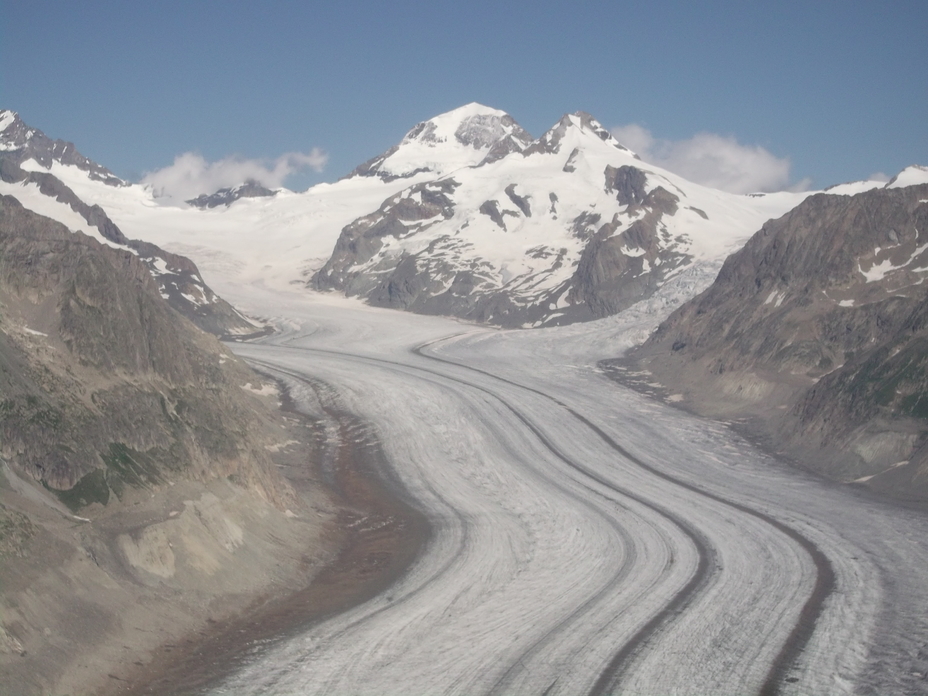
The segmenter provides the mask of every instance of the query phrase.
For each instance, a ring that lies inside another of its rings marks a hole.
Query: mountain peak
[[[376,176],[388,181],[400,178],[409,178],[424,171],[440,176],[460,168],[497,160],[512,152],[521,151],[532,142],[532,137],[506,112],[473,102],[419,123],[407,133],[399,144],[355,169],[350,176]]]
[[[16,112],[9,110],[0,110],[0,157],[12,159],[17,165],[31,159],[47,170],[51,169],[54,162],[65,165],[74,166],[86,172],[89,178],[113,186],[128,185],[107,169],[87,158],[77,151],[73,143],[61,140],[51,140],[42,131],[27,125]]]
[[[42,132],[32,128],[25,124],[17,112],[10,110],[0,110],[0,151],[9,151],[18,150],[26,146],[34,136],[45,136]]]
[[[17,112],[10,110],[0,110],[0,133],[4,133],[8,129],[14,126],[18,123],[22,123],[22,122]]]
[[[272,197],[276,195],[277,191],[266,188],[252,178],[239,186],[222,188],[210,195],[204,194],[185,202],[200,209],[217,207],[221,205],[229,206],[238,199],[243,198]]]
[[[585,137],[594,136],[603,142],[619,150],[630,152],[627,148],[622,145],[594,118],[589,113],[578,111],[571,114],[566,114],[547,132],[523,152],[526,156],[537,153],[546,153],[550,154],[559,152],[563,141],[569,137]]]
[[[434,144],[438,144],[452,140],[462,145],[471,147],[476,150],[489,148],[512,133],[514,129],[522,133],[526,132],[505,112],[473,102],[420,123],[407,134],[403,142],[417,141]]]
[[[904,169],[891,179],[885,186],[885,188],[899,188],[928,183],[928,167],[920,165],[910,165]]]

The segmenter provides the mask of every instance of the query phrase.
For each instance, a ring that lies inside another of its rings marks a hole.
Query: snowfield
[[[401,580],[381,595],[268,649],[211,693],[218,694],[445,694],[522,693],[577,694],[924,693],[928,623],[921,608],[928,602],[928,518],[875,502],[850,488],[826,484],[788,469],[755,450],[723,425],[702,421],[614,385],[594,367],[599,358],[613,356],[656,321],[652,305],[591,324],[532,331],[499,331],[453,321],[372,308],[331,296],[250,289],[235,300],[289,328],[262,343],[234,344],[237,353],[287,382],[298,401],[312,379],[334,386],[340,405],[371,421],[393,465],[388,475],[403,485],[435,528],[425,552]]]

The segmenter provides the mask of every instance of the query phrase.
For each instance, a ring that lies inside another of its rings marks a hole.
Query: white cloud
[[[788,189],[801,191],[809,185],[808,179],[791,186],[790,181],[790,162],[788,158],[778,158],[762,147],[741,144],[733,137],[704,132],[687,139],[677,141],[655,138],[649,130],[637,124],[614,127],[611,132],[618,141],[638,154],[640,158],[703,185],[735,193],[769,192]]]
[[[318,148],[313,148],[309,153],[288,152],[273,160],[245,159],[238,157],[228,157],[215,162],[209,162],[198,153],[188,152],[176,157],[172,165],[146,174],[140,182],[151,186],[156,196],[178,201],[188,200],[202,194],[211,194],[219,189],[236,186],[251,179],[268,188],[280,188],[289,176],[307,169],[322,171],[329,157]]]

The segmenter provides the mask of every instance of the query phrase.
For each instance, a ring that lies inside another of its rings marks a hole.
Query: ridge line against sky
[[[737,190],[827,186],[928,162],[928,82],[923,78],[928,62],[928,2],[904,0],[887,5],[859,1],[807,3],[790,0],[774,5],[726,2],[578,3],[400,2],[219,2],[138,4],[88,0],[82,3],[5,3],[0,18],[0,106],[18,111],[24,120],[52,137],[73,141],[84,154],[131,181],[171,165],[178,156],[214,175],[227,165],[261,166],[294,190],[337,179],[394,144],[416,123],[472,101],[505,110],[536,138],[567,112],[587,111],[643,156],[696,181],[704,174],[692,160],[731,170],[705,177],[703,183]]]

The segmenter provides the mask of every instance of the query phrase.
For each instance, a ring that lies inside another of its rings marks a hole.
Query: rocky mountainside
[[[99,693],[115,670],[123,675],[186,635],[246,610],[260,595],[306,586],[330,551],[322,532],[335,511],[321,485],[308,483],[297,492],[280,474],[273,456],[287,456],[311,479],[312,431],[279,411],[278,393],[212,337],[169,306],[139,253],[106,245],[24,208],[14,197],[0,196],[0,682],[3,695],[20,696],[59,693]],[[298,444],[303,454],[272,455]]]
[[[221,205],[228,206],[242,198],[270,197],[276,195],[276,191],[267,188],[252,179],[236,187],[222,188],[212,194],[204,194],[185,202],[197,208],[214,208]]]
[[[248,183],[177,205],[143,185],[109,185],[80,166],[29,152],[23,133],[29,131],[11,112],[2,112],[9,138],[0,135],[0,158],[13,158],[0,192],[16,196],[26,207],[116,244],[58,189],[66,188],[125,239],[142,239],[158,247],[141,253],[170,303],[202,326],[218,333],[245,333],[255,329],[214,296],[194,268],[183,269],[179,257],[193,257],[212,283],[233,294],[250,285],[292,289],[294,284],[361,297],[373,305],[454,316],[509,327],[548,326],[605,317],[650,296],[671,280],[708,277],[767,220],[794,208],[808,193],[735,195],[703,187],[640,160],[586,113],[567,114],[539,139],[533,139],[508,113],[477,104],[469,104],[415,125],[395,147],[363,164],[344,179],[296,193],[283,189],[273,192]],[[879,185],[875,181],[838,186],[831,193],[859,192]],[[54,177],[59,183],[43,185],[34,177]]]
[[[777,449],[787,452],[822,473],[846,481],[858,481],[903,497],[928,498],[928,192],[928,170],[913,166],[884,187],[851,196],[815,194],[786,215],[763,226],[742,249],[728,258],[712,287],[674,312],[646,343],[628,357],[652,374],[646,379],[673,385],[677,397],[703,413],[725,417],[749,417],[754,430],[764,434]]]
[[[8,110],[0,110],[0,151],[4,158],[19,164],[32,159],[46,169],[50,169],[54,162],[75,167],[87,174],[90,179],[115,188],[129,185],[104,167],[90,160],[77,151],[73,143],[61,140],[52,140],[39,130],[31,127],[24,123],[16,112]]]
[[[783,213],[802,199],[802,195],[737,196],[704,188],[642,162],[586,113],[569,114],[535,141],[505,113],[472,104],[415,126],[399,145],[354,171],[351,178],[376,176],[391,180],[418,174],[421,178],[388,198],[377,209],[358,217],[342,230],[329,261],[312,277],[311,285],[365,298],[373,305],[455,316],[506,326],[543,326],[596,318],[613,314],[650,295],[668,279],[696,263],[718,260],[738,246],[770,215]]]
[[[249,321],[215,293],[204,283],[195,264],[181,255],[169,253],[149,242],[128,239],[98,203],[88,204],[51,171],[61,167],[76,169],[90,180],[109,188],[125,188],[130,186],[104,168],[81,155],[71,143],[51,140],[41,132],[24,124],[16,113],[0,110],[0,194],[12,195],[28,208],[62,222],[73,231],[85,231],[107,245],[128,250],[140,257],[158,283],[161,294],[175,308],[203,329],[217,335],[238,335],[255,333],[263,328]],[[240,191],[239,196],[257,194]]]
[[[103,504],[126,487],[159,483],[174,475],[195,477],[235,475],[275,499],[282,495],[261,445],[262,420],[256,417],[253,402],[240,386],[256,378],[214,339],[203,334],[167,304],[140,257],[128,251],[112,249],[23,208],[14,198],[0,197],[0,347],[3,364],[0,454],[9,464],[64,497],[75,510],[95,502]]]

